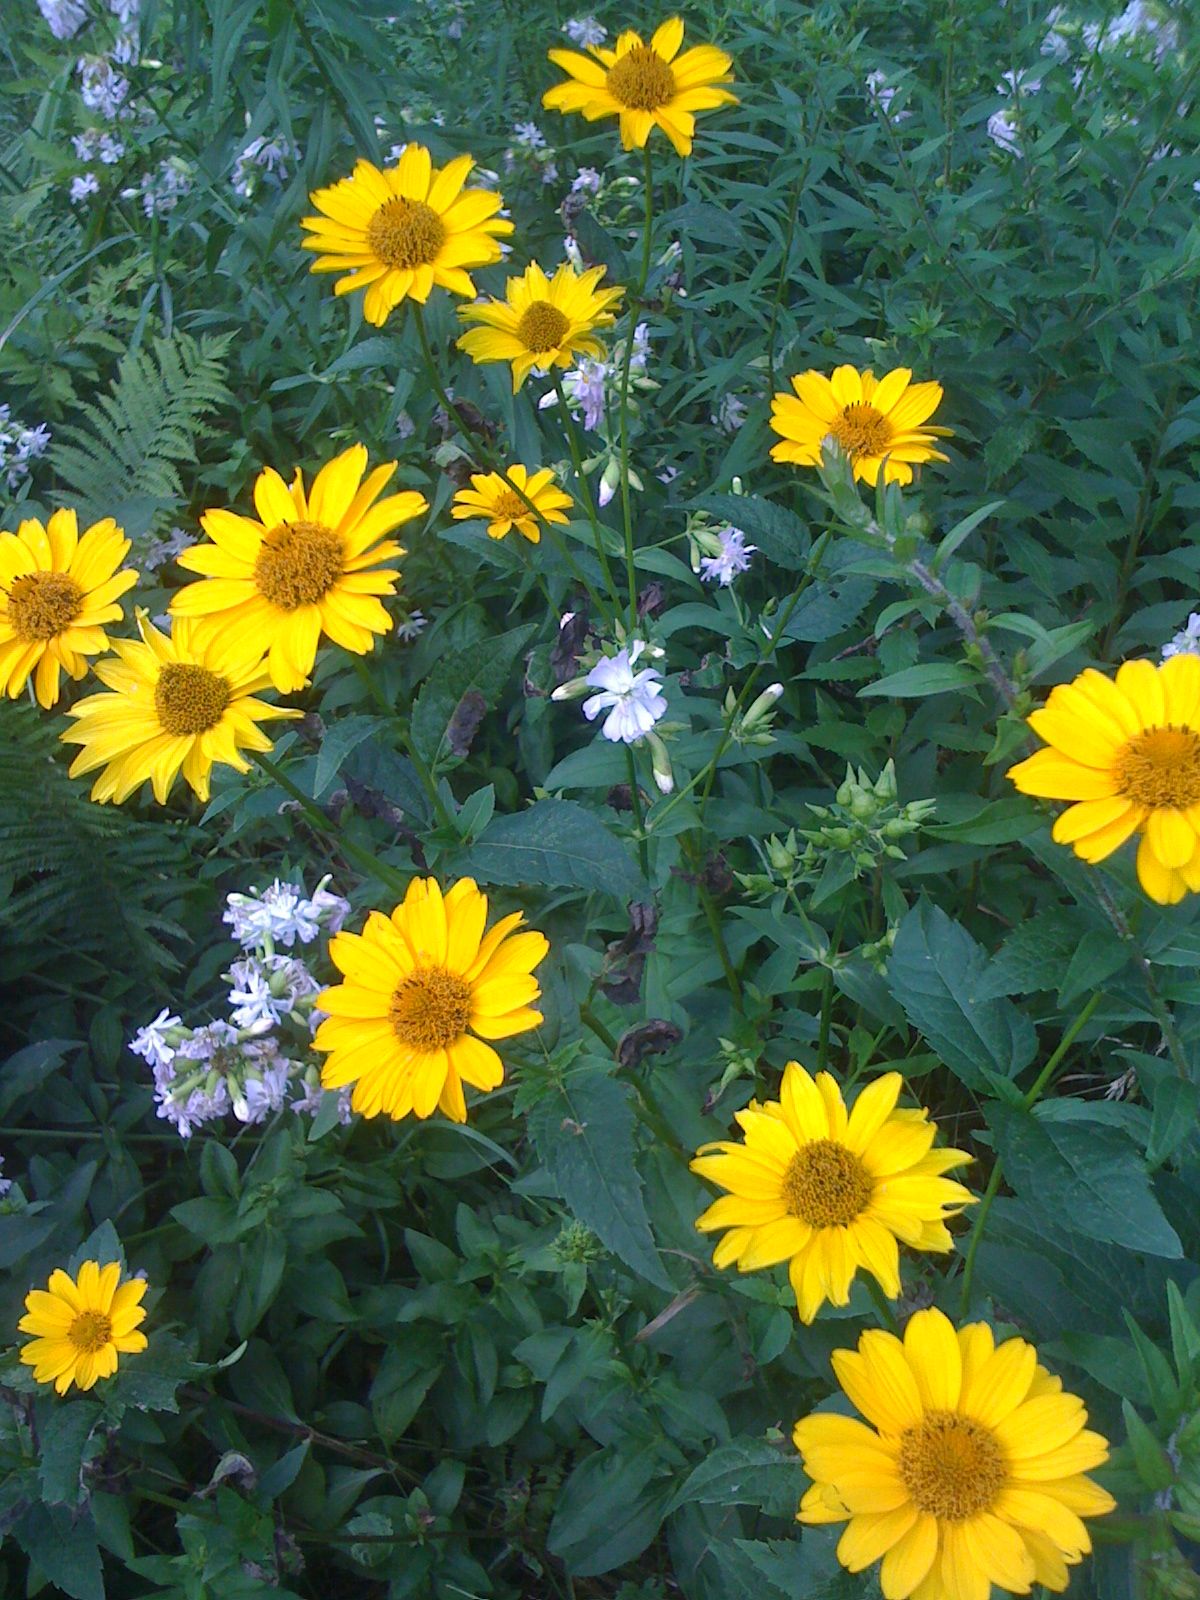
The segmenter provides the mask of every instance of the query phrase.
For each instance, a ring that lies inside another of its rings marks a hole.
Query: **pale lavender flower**
[[[1006,95],[1030,95],[1039,91],[1043,82],[1026,69],[1005,71],[1001,76],[1001,82],[997,87],[997,92]]]
[[[130,27],[139,18],[141,0],[109,0],[109,9],[116,16],[123,27]]]
[[[83,56],[77,61],[76,71],[80,78],[80,93],[84,104],[88,109],[99,112],[108,119],[115,118],[127,95],[129,87],[128,82],[105,57]]]
[[[597,505],[602,508],[610,504],[615,497],[617,488],[617,480],[607,471],[602,476],[597,491]]]
[[[598,192],[601,185],[601,175],[598,170],[588,167],[582,167],[571,184],[571,193],[585,193],[594,194]]]
[[[281,1058],[274,1062],[260,1062],[254,1072],[247,1070],[240,1095],[232,1097],[232,1110],[239,1121],[249,1125],[261,1123],[285,1106],[291,1077],[292,1062]]]
[[[168,1030],[182,1030],[181,1017],[172,1013],[164,1007],[151,1023],[138,1030],[128,1047],[130,1052],[143,1058],[153,1067],[170,1067],[177,1052],[167,1036]]]
[[[10,489],[15,489],[22,479],[30,475],[30,462],[44,454],[51,440],[51,433],[44,423],[31,428],[11,416],[9,404],[0,404],[0,470],[4,475]]]
[[[151,542],[138,562],[142,572],[152,573],[176,558],[185,549],[195,542],[195,538],[184,529],[175,527],[165,536]]]
[[[1083,40],[1088,49],[1105,51],[1123,42],[1135,43],[1145,38],[1152,43],[1154,59],[1157,63],[1178,46],[1178,29],[1175,22],[1163,19],[1143,0],[1131,0],[1122,13],[1101,30],[1100,25],[1095,23],[1086,24],[1083,29]]]
[[[297,155],[296,147],[281,139],[268,140],[264,137],[258,137],[245,146],[235,162],[230,181],[236,193],[245,198],[249,197],[263,180],[276,187],[282,186],[289,176],[289,162],[294,161]]]
[[[99,191],[99,182],[95,175],[90,171],[72,178],[69,190],[69,197],[72,203],[78,203]]]
[[[406,617],[401,619],[397,622],[395,631],[398,637],[408,642],[415,640],[428,624],[428,620],[420,610],[414,610]]]
[[[1175,634],[1171,640],[1163,646],[1161,654],[1164,661],[1174,656],[1182,654],[1191,654],[1200,655],[1200,613],[1191,613],[1184,628]]]
[[[327,934],[335,934],[340,930],[351,910],[350,902],[345,898],[325,888],[323,880],[306,904],[309,914],[317,919]],[[423,617],[420,624],[424,626],[425,619]]]
[[[574,44],[583,48],[603,44],[607,37],[607,31],[592,15],[568,20],[561,29]]]
[[[744,425],[748,412],[748,407],[744,401],[732,393],[726,393],[721,399],[716,410],[712,415],[713,424],[728,436],[734,434]]]
[[[98,158],[104,165],[115,165],[125,153],[125,147],[122,141],[106,130],[96,127],[88,127],[80,134],[72,136],[71,141],[76,155],[81,161],[90,162]]]
[[[585,430],[598,431],[604,420],[609,372],[607,363],[584,357],[562,377],[562,387],[569,411],[582,418]],[[544,394],[539,402],[539,410],[557,403],[557,394],[552,390]]]
[[[281,998],[273,994],[267,972],[258,958],[249,956],[233,963],[226,976],[230,983],[229,999],[232,1019],[238,1028],[254,1032],[265,1032],[276,1026],[290,1008]]]
[[[892,112],[891,105],[899,91],[895,85],[890,84],[882,70],[876,69],[867,75],[866,88],[868,97],[872,102],[878,105],[883,114],[893,125],[897,125],[911,117],[912,112],[902,109]]]
[[[175,209],[179,202],[192,189],[192,180],[186,165],[178,158],[172,157],[163,161],[155,173],[147,174],[143,177],[140,190],[122,191],[127,197],[140,193],[144,214],[149,218],[166,216]]]
[[[75,34],[87,19],[87,9],[75,0],[37,0],[38,8],[54,37],[60,40],[70,39]]]
[[[124,29],[117,34],[109,59],[119,65],[125,66],[136,65],[140,59],[140,43],[136,29]]]
[[[989,118],[987,124],[988,135],[1001,149],[1018,155],[1021,149],[1016,116],[1010,108],[1004,107],[994,113]]]
[[[263,946],[268,942],[289,947],[297,941],[306,944],[316,939],[324,926],[330,932],[337,932],[349,911],[349,902],[320,885],[310,900],[304,897],[303,887],[276,879],[264,892],[253,886],[250,895],[229,893],[223,920],[231,926],[233,937],[247,949]]]
[[[719,554],[714,557],[703,557],[699,563],[702,581],[716,581],[723,587],[729,587],[733,582],[735,577],[749,569],[751,554],[758,548],[745,543],[746,536],[742,530],[730,525],[715,531],[721,547]]]
[[[602,659],[586,676],[586,685],[601,691],[584,701],[582,709],[586,718],[593,722],[602,711],[609,711],[601,730],[609,741],[631,744],[646,735],[667,711],[667,703],[661,692],[661,674],[650,668],[635,673],[633,668],[645,648],[645,641],[639,639],[613,657]]]
[[[414,436],[416,429],[415,421],[407,410],[401,410],[396,417],[395,426],[395,434],[398,439],[405,440]]]
[[[513,131],[514,137],[518,145],[528,149],[538,149],[547,147],[547,141],[545,135],[535,122],[531,120],[515,123]]]

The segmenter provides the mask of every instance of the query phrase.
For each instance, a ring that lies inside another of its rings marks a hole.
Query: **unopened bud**
[[[671,794],[675,786],[669,754],[665,745],[660,737],[652,731],[645,736],[651,753],[652,765],[652,772],[656,786],[663,795]]]
[[[576,677],[560,685],[553,690],[550,698],[554,701],[566,701],[581,698],[588,693],[591,687],[587,682],[586,677]]]

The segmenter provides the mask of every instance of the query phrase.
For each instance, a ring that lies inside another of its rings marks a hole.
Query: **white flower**
[[[415,421],[408,411],[402,409],[397,415],[395,423],[395,436],[402,441],[414,436],[416,429]]]
[[[70,185],[69,196],[72,203],[77,203],[98,192],[99,188],[99,181],[91,171],[72,178]]]
[[[597,193],[601,185],[601,176],[598,170],[588,167],[582,167],[571,184],[571,193]]]
[[[523,147],[530,149],[546,148],[547,142],[545,135],[535,122],[530,120],[515,124],[513,131],[516,142]]]
[[[140,59],[140,49],[138,35],[136,29],[123,29],[118,35],[110,55],[110,60],[120,65],[136,65]]]
[[[139,18],[141,0],[109,0],[109,8],[123,26],[128,27]]]
[[[72,37],[88,18],[86,8],[75,0],[37,0],[38,8],[55,38],[65,40]]]
[[[603,659],[585,676],[587,685],[601,691],[585,701],[582,708],[586,718],[592,722],[604,709],[609,711],[602,728],[603,735],[611,741],[632,744],[648,733],[667,710],[667,703],[661,692],[661,675],[652,668],[633,672],[634,665],[647,646],[639,639],[613,657]]]
[[[562,30],[574,44],[585,48],[603,43],[607,37],[607,30],[591,15],[569,20],[563,25]]]
[[[175,209],[182,197],[189,193],[192,187],[192,180],[186,164],[177,157],[170,157],[161,163],[156,173],[147,174],[143,177],[140,191],[143,210],[148,218],[165,216]],[[138,194],[138,190],[122,192],[127,195]]]
[[[175,1049],[166,1037],[167,1029],[181,1029],[181,1017],[171,1013],[168,1008],[163,1008],[155,1019],[148,1025],[138,1030],[128,1047],[130,1051],[146,1060],[153,1067],[170,1067],[174,1059]]]
[[[886,76],[881,70],[877,69],[869,73],[866,82],[867,97],[879,106],[883,113],[894,126],[911,117],[912,113],[907,110],[898,110],[893,113],[890,109],[893,101],[899,91],[897,87],[888,83]]]
[[[31,428],[12,417],[9,404],[0,404],[0,472],[4,472],[9,489],[15,489],[22,479],[30,475],[29,463],[44,454],[51,440],[50,430],[42,423]]]
[[[1025,69],[1015,71],[1009,70],[1001,75],[1001,82],[997,87],[997,92],[1004,95],[1015,94],[1029,95],[1038,92],[1042,85],[1042,80],[1033,76],[1032,72]]]
[[[153,573],[170,561],[174,560],[181,552],[195,542],[194,536],[183,529],[177,527],[171,529],[168,535],[151,542],[140,559],[139,564],[143,572]]]
[[[721,399],[716,410],[712,415],[713,424],[725,433],[731,435],[737,432],[744,424],[748,411],[746,403],[733,393],[726,393]]]
[[[258,137],[245,146],[235,162],[230,181],[236,192],[244,198],[250,196],[259,183],[260,177],[275,187],[279,187],[287,180],[289,173],[288,163],[296,159],[298,153],[292,144],[278,139],[269,141],[264,137]]]
[[[1152,42],[1154,59],[1158,63],[1178,45],[1178,30],[1175,22],[1161,20],[1143,0],[1130,0],[1124,11],[1101,31],[1099,23],[1086,24],[1083,29],[1083,40],[1089,50],[1107,50],[1123,41],[1136,42],[1143,38]]]
[[[305,898],[302,886],[276,880],[261,894],[255,886],[249,894],[229,893],[223,920],[231,926],[234,938],[247,949],[273,944],[289,947],[297,941],[308,944],[317,938],[323,925],[330,933],[338,931],[350,909],[349,902],[320,885],[311,899]]]
[[[126,97],[129,87],[128,81],[116,71],[106,58],[94,56],[83,56],[77,61],[76,71],[80,78],[80,93],[84,104],[88,109],[99,112],[108,119],[115,117]]]
[[[723,587],[729,587],[737,575],[749,569],[750,556],[758,547],[744,543],[746,536],[743,531],[730,525],[715,531],[721,547],[718,556],[701,558],[700,565],[702,581],[717,581]]]
[[[987,127],[988,136],[1002,149],[1012,153],[1020,153],[1021,147],[1018,135],[1018,126],[1016,116],[1010,108],[1003,107],[988,118]]]
[[[401,619],[397,622],[395,631],[398,637],[409,642],[416,639],[427,625],[428,619],[418,610],[414,610],[406,617]]]
[[[289,1009],[272,993],[265,970],[257,959],[251,956],[235,962],[226,976],[231,985],[229,995],[232,1019],[238,1028],[254,1032],[264,1032],[276,1026]]]
[[[291,1062],[282,1058],[276,1062],[259,1064],[254,1072],[248,1069],[244,1080],[242,1096],[233,1102],[234,1113],[242,1123],[255,1124],[265,1121],[267,1117],[283,1108],[287,1099],[287,1092],[291,1079]]]
[[[349,901],[324,887],[326,879],[321,882],[311,898],[306,903],[307,913],[321,924],[327,934],[335,934],[340,930],[351,909]]]
[[[1173,637],[1162,649],[1162,659],[1166,660],[1173,656],[1181,654],[1193,654],[1200,655],[1200,613],[1190,613],[1186,626]]]

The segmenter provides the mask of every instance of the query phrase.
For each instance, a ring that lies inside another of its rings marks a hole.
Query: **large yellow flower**
[[[204,618],[202,636],[231,635],[268,652],[271,682],[283,693],[304,687],[313,666],[321,634],[354,654],[370,653],[376,635],[388,632],[392,623],[378,596],[394,594],[399,573],[380,564],[404,555],[401,545],[381,537],[429,508],[424,495],[410,490],[377,499],[396,469],[396,462],[385,463],[365,477],[367,451],[357,444],[323,466],[306,494],[301,468],[296,469],[290,489],[274,469],[264,467],[253,487],[259,522],[225,509],[208,510],[201,524],[212,543],[191,546],[178,557],[180,565],[206,578],[176,591],[170,608],[173,616]]]
[[[565,512],[575,504],[570,496],[556,486],[553,469],[547,468],[531,473],[523,464],[514,464],[506,469],[507,480],[500,473],[472,474],[472,488],[460,490],[455,494],[451,508],[451,516],[456,520],[488,518],[487,532],[493,539],[502,539],[514,526],[530,543],[537,544],[541,536],[541,523],[565,523],[569,520]],[[537,509],[537,515],[515,490],[514,485],[520,488]]]
[[[550,49],[549,58],[569,75],[567,82],[553,86],[543,96],[543,106],[566,113],[581,112],[587,121],[618,115],[623,148],[644,148],[653,126],[661,128],[681,157],[691,154],[696,113],[736,102],[735,94],[716,85],[730,82],[731,57],[713,45],[698,45],[679,55],[684,33],[683,19],[674,16],[658,27],[648,46],[635,31],[622,32],[612,50],[595,45],[589,55],[563,49]]]
[[[1144,891],[1159,904],[1173,904],[1200,888],[1200,657],[1181,653],[1159,666],[1145,659],[1121,665],[1114,681],[1089,667],[1071,683],[1052,689],[1045,707],[1030,714],[1028,724],[1049,746],[1010,769],[1008,775],[1022,793],[1074,802],[1055,822],[1052,836],[1090,864],[1104,860],[1134,834],[1140,834],[1136,871]]]
[[[107,650],[110,644],[102,624],[121,620],[124,610],[117,600],[138,581],[139,573],[131,568],[116,571],[131,545],[111,517],[95,523],[79,536],[75,510],[62,508],[51,515],[46,526],[36,519],[21,521],[17,533],[0,532],[0,690],[16,699],[33,672],[38,703],[48,709],[59,699],[61,670],[77,681],[87,673],[87,657]]]
[[[598,265],[579,274],[571,264],[564,261],[549,280],[537,263],[530,264],[521,276],[507,279],[504,298],[458,308],[460,318],[485,325],[459,337],[458,346],[478,364],[510,360],[515,394],[533,369],[547,371],[556,366],[571,367],[581,355],[601,359],[605,350],[593,330],[614,324],[613,308],[625,292],[619,287],[600,289],[596,287],[606,268]]]
[[[65,1394],[73,1382],[83,1391],[117,1372],[119,1354],[137,1353],[147,1348],[147,1337],[138,1329],[146,1314],[140,1303],[148,1284],[137,1277],[120,1283],[121,1267],[115,1262],[104,1265],[92,1259],[82,1263],[76,1280],[61,1268],[52,1272],[46,1290],[32,1290],[25,1299],[26,1313],[17,1324],[20,1330],[37,1336],[20,1350],[20,1362],[34,1367],[34,1380],[53,1384],[59,1396]]]
[[[729,1191],[696,1220],[699,1230],[728,1229],[713,1251],[719,1269],[736,1263],[742,1273],[787,1262],[801,1320],[811,1323],[823,1301],[845,1306],[856,1271],[864,1267],[892,1299],[900,1294],[898,1239],[915,1249],[947,1253],[953,1245],[944,1220],[975,1200],[968,1189],[942,1175],[970,1161],[963,1151],[932,1147],[936,1129],[924,1110],[895,1110],[903,1079],[895,1071],[881,1076],[859,1094],[849,1114],[835,1079],[823,1071],[814,1078],[795,1061],[786,1065],[779,1102],[754,1103],[735,1115],[746,1142],[719,1142],[702,1147],[690,1170]]]
[[[773,460],[804,466],[820,465],[822,440],[831,435],[851,459],[854,477],[875,486],[885,456],[885,482],[911,483],[912,465],[949,459],[934,445],[937,438],[950,436],[951,430],[927,423],[944,395],[937,382],[911,383],[911,369],[896,368],[877,381],[872,371],[842,365],[828,377],[811,369],[790,379],[796,394],[775,393],[770,427],[783,437],[770,451]]]
[[[316,1007],[329,1014],[314,1036],[315,1049],[331,1052],[321,1074],[326,1089],[353,1084],[352,1108],[365,1116],[428,1117],[437,1106],[454,1121],[466,1121],[463,1082],[486,1092],[503,1081],[503,1063],[488,1041],[504,1039],[539,1026],[543,1015],[532,1007],[541,990],[532,970],[548,954],[548,942],[539,931],[516,932],[524,918],[519,912],[503,918],[485,934],[488,900],[471,879],[460,879],[444,894],[434,878],[413,878],[403,902],[388,916],[372,911],[361,935],[341,932],[330,941],[329,956],[348,981],[320,993]]]
[[[253,696],[271,681],[260,650],[233,636],[201,642],[193,622],[177,619],[168,638],[138,613],[141,641],[113,640],[118,659],[99,662],[96,673],[112,692],[88,696],[69,708],[67,715],[78,720],[60,738],[83,747],[71,762],[71,777],[104,767],[91,790],[92,800],[121,802],[149,778],[157,802],[163,805],[179,772],[201,801],[208,801],[213,764],[226,764],[243,773],[250,767],[240,750],[269,751],[273,745],[257,725],[263,720],[300,717],[301,711],[266,704]]]
[[[1108,1457],[1107,1440],[1086,1428],[1085,1405],[1039,1364],[1035,1347],[1016,1337],[997,1346],[986,1323],[972,1323],[957,1331],[942,1312],[932,1308],[911,1316],[902,1340],[878,1328],[862,1334],[856,1351],[838,1350],[831,1356],[839,1384],[869,1425],[833,1412],[811,1415],[797,1424],[794,1437],[813,1485],[802,1500],[797,1519],[812,1524],[848,1522],[836,1550],[841,1564],[856,1573],[882,1559],[880,1577],[884,1600],[988,1600],[992,1585],[1014,1594],[1027,1594],[1035,1583],[1060,1592],[1092,1544],[1081,1517],[1103,1515],[1116,1507],[1111,1495],[1085,1475]]]
[[[320,252],[310,271],[348,273],[334,287],[339,296],[365,287],[364,317],[380,327],[397,304],[408,298],[424,304],[435,285],[467,298],[476,295],[475,286],[466,269],[490,265],[502,258],[498,237],[513,233],[514,223],[498,214],[504,201],[496,191],[462,188],[475,162],[469,155],[459,155],[441,169],[433,169],[429,150],[415,143],[405,147],[396,166],[381,169],[360,158],[351,176],[312,193],[310,199],[321,215],[302,219],[301,226],[310,232],[303,247]]]

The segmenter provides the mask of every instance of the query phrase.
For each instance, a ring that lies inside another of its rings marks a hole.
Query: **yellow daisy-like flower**
[[[365,1116],[429,1117],[437,1106],[454,1121],[466,1121],[464,1082],[482,1091],[495,1089],[503,1081],[503,1063],[487,1040],[499,1040],[536,1028],[544,1019],[532,1006],[542,992],[532,970],[547,956],[548,942],[539,931],[518,932],[523,913],[510,914],[485,933],[488,902],[471,878],[458,880],[444,895],[435,879],[415,878],[390,917],[372,911],[361,935],[340,932],[330,941],[329,956],[347,981],[323,991],[314,1003],[329,1016],[315,1034],[314,1047],[330,1053],[320,1079],[327,1090],[353,1084],[352,1108]]]
[[[820,465],[822,441],[831,435],[851,459],[854,477],[874,486],[886,456],[885,482],[910,483],[913,477],[912,465],[949,459],[934,445],[938,437],[950,437],[952,430],[927,424],[944,395],[941,385],[935,382],[911,383],[911,369],[896,368],[877,381],[872,371],[842,365],[828,377],[811,369],[790,379],[795,393],[775,393],[770,425],[782,438],[770,451],[773,460],[804,466]]]
[[[250,767],[240,750],[268,752],[273,744],[256,724],[269,719],[300,717],[301,711],[272,705],[253,697],[271,681],[262,652],[234,635],[202,642],[192,621],[176,620],[169,638],[155,628],[139,610],[140,640],[113,640],[118,659],[97,663],[96,674],[112,692],[88,696],[70,707],[67,714],[77,722],[60,737],[82,747],[69,768],[72,777],[103,768],[91,791],[92,800],[122,802],[149,778],[157,802],[164,805],[177,774],[181,773],[201,801],[209,800],[211,771],[215,764],[226,764],[243,773]]]
[[[831,1356],[838,1382],[867,1423],[832,1413],[811,1415],[796,1425],[794,1438],[813,1484],[801,1502],[797,1520],[812,1524],[848,1522],[836,1549],[841,1565],[856,1573],[882,1559],[880,1578],[886,1600],[988,1600],[993,1584],[1012,1594],[1027,1594],[1035,1583],[1060,1592],[1092,1543],[1082,1519],[1114,1510],[1113,1497],[1084,1474],[1108,1459],[1107,1440],[1086,1428],[1085,1405],[1039,1364],[1035,1347],[1016,1337],[997,1345],[986,1323],[970,1323],[957,1332],[943,1312],[932,1308],[911,1316],[902,1339],[876,1328],[861,1335],[857,1351],[837,1350]]]
[[[1008,770],[1008,776],[1023,794],[1076,802],[1055,821],[1052,837],[1089,863],[1101,862],[1135,834],[1141,835],[1136,861],[1139,880],[1148,897],[1160,904],[1175,904],[1189,891],[1200,891],[1200,658],[1180,653],[1159,666],[1147,660],[1127,662],[1118,669],[1114,682],[1092,667],[1050,693],[1046,705],[1028,716],[1029,725],[1049,746]]]
[[[146,1281],[134,1277],[121,1284],[121,1267],[115,1262],[104,1265],[92,1259],[82,1263],[76,1280],[61,1268],[51,1274],[46,1290],[32,1290],[25,1299],[26,1313],[18,1324],[19,1329],[36,1336],[20,1350],[20,1362],[33,1367],[36,1382],[52,1383],[60,1396],[66,1393],[73,1382],[83,1391],[117,1372],[119,1354],[134,1354],[147,1348],[147,1337],[138,1329],[146,1314],[140,1303],[147,1288]]]
[[[606,269],[600,265],[578,273],[572,265],[564,261],[549,280],[537,263],[530,264],[521,276],[507,279],[504,299],[458,308],[461,319],[484,324],[460,337],[457,345],[478,364],[500,361],[512,362],[514,394],[519,390],[532,370],[548,371],[554,367],[571,367],[581,355],[601,359],[605,350],[593,331],[614,324],[613,310],[625,292],[620,287],[596,288]]]
[[[259,522],[225,509],[209,509],[200,520],[211,543],[191,546],[178,557],[179,564],[205,578],[176,592],[170,607],[173,616],[203,619],[203,638],[232,634],[268,653],[271,682],[282,693],[305,686],[322,635],[357,655],[371,652],[375,635],[388,633],[392,623],[378,596],[394,594],[399,573],[380,564],[404,556],[404,548],[382,536],[429,509],[425,496],[412,490],[378,498],[397,468],[395,461],[381,465],[366,476],[367,450],[357,444],[323,466],[306,494],[302,470],[297,467],[290,488],[272,467],[262,469],[252,491]]]
[[[702,1147],[690,1169],[728,1191],[696,1220],[700,1231],[728,1230],[713,1250],[718,1269],[736,1263],[742,1273],[786,1262],[801,1321],[811,1323],[823,1302],[845,1306],[857,1269],[866,1268],[891,1299],[900,1295],[898,1239],[916,1250],[948,1252],[953,1244],[944,1220],[975,1200],[969,1189],[942,1175],[969,1162],[966,1152],[933,1146],[936,1127],[925,1110],[895,1110],[904,1079],[895,1071],[881,1076],[859,1094],[849,1113],[834,1077],[822,1071],[814,1078],[795,1061],[786,1065],[779,1102],[754,1103],[735,1115],[746,1142],[718,1142]]]
[[[502,539],[514,526],[530,543],[537,544],[541,536],[540,523],[565,523],[569,520],[565,512],[575,504],[570,496],[557,487],[552,469],[546,468],[532,473],[521,463],[506,468],[507,480],[500,473],[472,474],[472,488],[460,490],[455,494],[451,508],[451,516],[456,520],[488,518],[487,534],[494,539]],[[536,515],[512,486],[518,486],[538,510]]]
[[[16,699],[33,672],[37,701],[47,709],[59,699],[61,670],[77,681],[87,672],[87,657],[108,650],[110,642],[102,624],[121,620],[124,610],[117,600],[138,581],[139,573],[130,568],[117,571],[131,544],[111,517],[93,524],[80,537],[74,509],[61,509],[53,513],[45,525],[33,518],[19,523],[18,533],[0,532],[0,690]]]
[[[514,222],[498,215],[503,203],[501,195],[491,190],[462,188],[475,162],[469,154],[456,157],[441,169],[433,168],[429,150],[416,143],[406,145],[397,164],[384,170],[361,158],[351,176],[312,193],[310,199],[321,215],[303,218],[300,225],[310,233],[303,246],[319,253],[310,271],[347,273],[333,288],[337,296],[365,288],[364,317],[375,326],[383,325],[391,311],[407,297],[424,304],[436,285],[467,298],[476,295],[475,286],[467,270],[493,264],[502,258],[498,238],[513,233]]]
[[[683,19],[674,16],[658,27],[647,46],[635,31],[622,32],[613,50],[595,45],[589,55],[563,49],[550,49],[548,58],[568,74],[568,81],[553,87],[543,95],[543,106],[566,113],[581,112],[588,122],[618,115],[623,148],[643,148],[654,126],[660,127],[681,157],[692,152],[696,113],[738,102],[733,92],[716,86],[730,82],[731,57],[712,45],[698,45],[679,55],[684,33]]]

